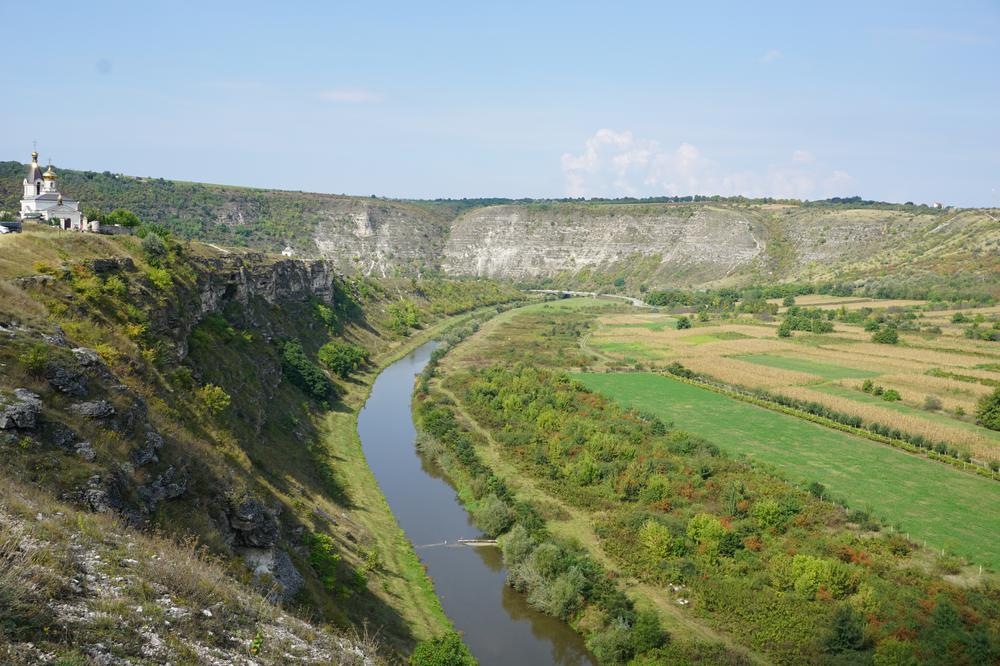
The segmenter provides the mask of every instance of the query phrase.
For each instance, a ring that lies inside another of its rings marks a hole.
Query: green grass
[[[624,323],[606,324],[610,328],[642,328],[654,331],[661,331],[668,328],[672,329],[676,329],[678,320],[674,318],[664,318],[660,320],[638,323]]]
[[[878,517],[896,524],[914,539],[964,556],[1000,571],[1000,511],[983,511],[984,507],[1000,507],[1000,483],[967,474],[944,465],[793,417],[741,402],[714,392],[651,373],[574,375],[591,388],[627,404],[673,421],[679,428],[702,435],[733,454],[742,454],[781,470],[791,481],[805,480],[822,482],[833,496],[843,497],[855,508],[871,508]]]
[[[706,333],[689,335],[681,338],[680,341],[687,344],[697,345],[714,342],[730,340],[748,339],[750,336],[734,331],[723,331],[715,333]]]
[[[592,341],[591,345],[595,348],[603,351],[615,353],[639,359],[650,360],[656,360],[666,358],[666,354],[662,352],[652,349],[648,345],[638,342]]]
[[[867,370],[797,358],[768,354],[749,354],[736,356],[737,359],[751,363],[781,369],[806,373],[819,376],[825,379],[864,378],[875,377],[881,373]]]

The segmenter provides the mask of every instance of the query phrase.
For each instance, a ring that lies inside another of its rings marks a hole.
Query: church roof
[[[32,156],[32,162],[29,167],[28,173],[26,180],[28,184],[33,184],[43,178],[43,175],[37,161],[38,153],[33,151]]]

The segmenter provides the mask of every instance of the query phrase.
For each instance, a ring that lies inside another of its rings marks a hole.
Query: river
[[[358,418],[358,429],[366,459],[397,520],[427,569],[446,613],[482,666],[586,665],[594,663],[581,638],[565,623],[535,610],[528,605],[525,596],[507,587],[500,552],[496,547],[458,546],[457,539],[481,536],[438,466],[419,455],[415,447],[416,434],[411,415],[411,399],[415,376],[425,367],[436,343],[427,343],[385,369],[376,379],[372,392]]]

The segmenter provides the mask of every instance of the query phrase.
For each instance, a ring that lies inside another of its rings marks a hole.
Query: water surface
[[[456,544],[457,539],[481,536],[439,468],[419,455],[415,447],[416,434],[410,409],[414,378],[427,363],[436,343],[427,343],[387,368],[377,377],[370,396],[359,416],[358,428],[364,454],[396,518],[426,566],[445,611],[482,666],[527,666],[551,664],[571,666],[594,664],[580,637],[566,624],[531,608],[523,595],[507,587],[499,549],[434,544]]]

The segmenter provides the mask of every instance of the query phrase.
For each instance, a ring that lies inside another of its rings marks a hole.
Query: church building
[[[89,222],[80,211],[78,201],[63,196],[58,190],[56,185],[57,175],[51,166],[43,173],[38,163],[38,152],[34,151],[27,175],[23,181],[23,197],[21,201],[21,219],[26,220],[43,221],[63,229],[85,231],[98,231],[97,221]]]

